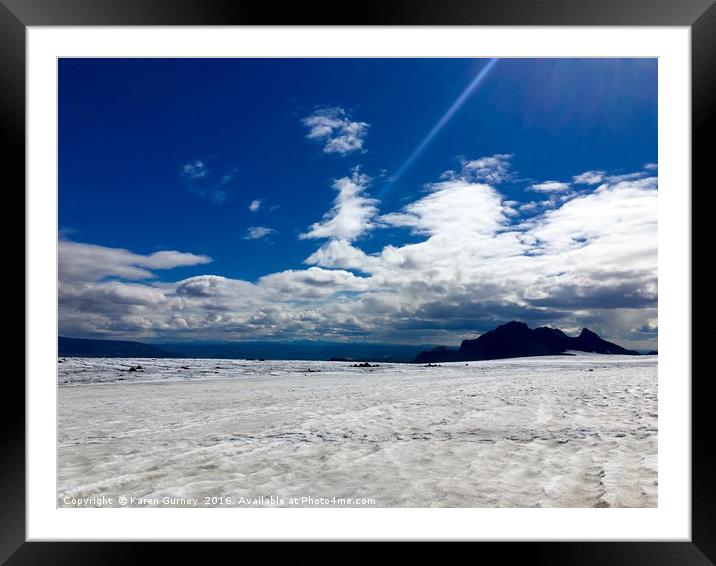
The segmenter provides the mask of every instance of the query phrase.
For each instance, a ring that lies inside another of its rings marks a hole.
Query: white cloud
[[[184,165],[182,169],[182,174],[186,177],[193,180],[198,179],[205,178],[208,174],[208,170],[205,165],[201,160],[195,160]]]
[[[112,248],[60,239],[58,243],[58,252],[59,274],[61,281],[98,281],[107,277],[114,276],[132,280],[148,279],[154,277],[152,269],[169,269],[181,267],[206,264],[212,261],[208,256],[174,251],[161,251],[147,255],[137,254],[121,248]]]
[[[633,181],[622,181],[612,185],[604,185],[592,193],[571,200],[559,208],[547,212],[529,232],[541,242],[540,248],[544,250],[561,251],[582,247],[587,242],[594,249],[595,244],[602,244],[606,241],[613,242],[615,246],[623,245],[618,242],[630,242],[631,250],[640,249],[645,246],[656,251],[657,210],[657,183],[655,177]],[[627,252],[623,252],[618,255],[623,257]]]
[[[465,178],[494,184],[498,184],[508,179],[510,175],[510,164],[513,154],[496,154],[491,156],[483,157],[473,160],[462,160],[462,174]]]
[[[541,183],[530,185],[532,186],[527,187],[527,190],[536,192],[545,193],[553,193],[566,191],[570,189],[569,183],[560,182],[556,181],[546,181]]]
[[[392,226],[407,227],[412,229],[414,233],[432,235],[458,232],[463,233],[467,230],[474,235],[492,234],[506,219],[505,211],[500,194],[489,185],[469,182],[463,179],[455,179],[430,185],[430,194],[408,205],[401,212],[382,215],[381,221]]]
[[[368,287],[367,279],[359,277],[348,271],[335,269],[328,270],[317,267],[311,267],[305,270],[289,270],[276,273],[265,276],[260,279],[260,285],[272,291],[277,291],[288,297],[298,297],[302,298],[333,295],[341,291],[365,291]]]
[[[519,210],[522,211],[528,211],[526,212],[532,211],[537,209],[539,205],[539,203],[534,201],[530,201],[530,202],[520,205]]]
[[[258,200],[253,200],[249,205],[248,209],[252,212],[256,212],[259,210],[262,201]]]
[[[573,181],[577,184],[596,185],[602,182],[605,175],[605,171],[591,170],[593,171],[588,171],[573,177]]]
[[[244,239],[251,240],[255,240],[264,238],[278,232],[274,229],[260,226],[253,226],[248,228]]]
[[[347,269],[352,269],[367,272],[375,271],[379,268],[380,260],[374,256],[370,256],[363,251],[355,247],[349,242],[345,240],[330,240],[322,245],[319,249],[308,257],[303,263],[313,264],[329,268],[341,267]]]
[[[657,165],[653,163],[646,163],[643,167],[644,171],[639,171],[627,173],[613,174],[608,174],[604,171],[589,171],[573,177],[574,182],[578,184],[595,185],[602,183],[608,183],[612,184],[624,181],[641,179],[646,177],[657,169]]]
[[[309,129],[307,138],[322,142],[324,153],[337,153],[341,155],[346,155],[355,151],[363,150],[364,141],[369,125],[364,122],[353,121],[343,108],[337,107],[320,108],[303,119],[302,123]]]
[[[657,177],[604,174],[600,187],[575,194],[561,192],[544,201],[520,204],[507,200],[493,185],[461,172],[428,186],[428,191],[399,210],[377,217],[377,201],[364,195],[369,179],[355,170],[352,176],[335,181],[337,196],[331,211],[302,237],[327,239],[304,261],[312,267],[268,274],[254,283],[207,274],[171,283],[141,280],[152,277],[152,270],[206,263],[210,258],[177,252],[159,252],[149,255],[64,241],[60,242],[60,329],[67,334],[121,336],[188,336],[207,339],[288,338],[395,340],[454,344],[466,336],[510,319],[520,319],[534,325],[551,324],[566,328],[588,326],[606,337],[626,345],[654,347],[657,324]],[[411,230],[414,241],[400,245],[386,245],[370,254],[356,243],[359,236],[379,226],[385,231]],[[516,220],[511,211],[518,207],[530,213]],[[263,236],[271,228],[251,227]]]
[[[174,287],[174,294],[179,296],[198,297],[231,297],[237,294],[248,294],[253,292],[254,286],[247,282],[214,275],[200,275],[183,280],[177,283]]]
[[[377,200],[364,195],[371,179],[355,168],[351,176],[338,179],[333,183],[333,187],[338,193],[333,203],[333,207],[324,216],[322,221],[312,224],[307,232],[300,234],[300,239],[322,239],[327,238],[353,241],[370,230],[374,227],[374,218],[377,212]]]

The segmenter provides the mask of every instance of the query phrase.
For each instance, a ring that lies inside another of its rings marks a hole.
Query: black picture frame
[[[2,78],[0,113],[6,145],[5,173],[13,179],[5,187],[24,187],[25,117],[25,34],[27,26],[138,25],[440,25],[689,26],[692,32],[692,185],[708,190],[707,180],[712,159],[709,149],[714,130],[716,79],[716,7],[713,0],[473,0],[364,0],[349,4],[321,1],[281,4],[243,0],[0,0],[0,71]],[[580,542],[482,543],[479,554],[498,554],[501,562],[519,559],[541,564],[667,564],[696,565],[716,563],[716,488],[714,484],[714,428],[709,390],[710,372],[699,375],[678,377],[691,380],[692,396],[692,536],[690,542]],[[165,544],[133,543],[25,542],[25,388],[16,375],[5,375],[0,476],[0,561],[10,564],[120,564],[167,559],[171,551]],[[195,553],[206,562],[216,550],[204,546],[199,550],[182,546],[183,559]],[[361,556],[344,550],[342,554],[320,553],[326,556]],[[698,351],[707,346],[694,337]]]

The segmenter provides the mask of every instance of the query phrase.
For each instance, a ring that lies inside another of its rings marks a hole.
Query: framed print
[[[2,2],[5,122],[11,135],[10,168],[26,188],[26,382],[8,381],[15,414],[5,428],[2,555],[11,565],[47,561],[117,563],[158,557],[139,541],[476,541],[505,556],[543,562],[709,564],[716,557],[708,387],[691,369],[692,186],[704,178],[713,113],[715,9],[709,1],[613,4],[547,2],[538,9],[517,2],[367,3],[345,22],[320,3],[278,13],[251,3]]]

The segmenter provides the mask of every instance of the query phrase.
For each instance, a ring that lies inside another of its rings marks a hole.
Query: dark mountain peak
[[[556,328],[548,327],[538,327],[533,330],[533,332],[546,335],[561,337],[566,337],[567,335],[561,330]]]
[[[528,327],[525,323],[516,321],[511,321],[501,325],[477,338],[464,340],[461,345],[459,351],[464,352],[473,350],[478,342],[491,344],[493,348],[501,349],[501,344],[507,344],[524,339],[530,331]]]
[[[559,355],[571,350],[605,354],[638,355],[638,352],[626,349],[604,340],[587,328],[583,328],[578,337],[570,337],[559,329],[548,327],[540,327],[532,330],[524,322],[510,321],[474,339],[463,340],[459,350],[422,352],[414,359],[415,363],[458,361],[473,361],[522,357],[553,355]]]
[[[600,337],[594,332],[585,327],[586,328],[582,328],[582,329],[579,336],[580,338],[584,337],[595,338],[600,339]]]
[[[527,323],[516,321],[511,321],[495,328],[492,332],[523,332],[529,330]]]
[[[604,340],[595,333],[584,327],[577,338],[570,339],[570,344],[568,349],[604,354],[627,355],[640,355],[635,351],[626,349],[616,344]]]

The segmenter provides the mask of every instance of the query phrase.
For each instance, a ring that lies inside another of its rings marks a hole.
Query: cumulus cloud
[[[568,191],[570,187],[569,183],[560,182],[556,181],[546,181],[541,183],[531,185],[526,189],[533,192],[548,193],[554,193]]]
[[[651,241],[656,234],[657,222],[657,179],[653,177],[634,181],[621,181],[613,185],[603,185],[592,193],[571,200],[559,208],[546,212],[530,231],[532,235],[541,241],[541,247],[560,250],[570,248],[588,242],[593,245],[607,240],[619,245],[620,240],[639,247],[647,245],[655,249],[656,241]]]
[[[268,274],[252,282],[206,274],[171,283],[152,280],[153,270],[207,263],[210,258],[177,251],[144,255],[118,249],[60,241],[60,329],[67,334],[139,337],[146,336],[186,336],[217,339],[278,338],[356,339],[451,344],[513,318],[535,325],[550,324],[569,330],[587,326],[608,338],[632,347],[654,347],[658,325],[657,236],[657,180],[656,176],[604,173],[597,187],[572,194],[564,202],[558,198],[522,204],[506,199],[495,185],[463,170],[428,185],[426,192],[397,210],[378,216],[377,201],[365,195],[369,180],[357,170],[333,184],[338,194],[330,211],[301,237],[324,239],[304,261],[310,267]],[[391,232],[410,231],[411,243],[384,246],[370,254],[357,243],[362,234],[377,228]],[[516,218],[515,209],[530,213]]]
[[[277,234],[276,230],[268,227],[258,226],[253,226],[248,228],[244,239],[251,240],[255,240],[264,238],[273,234]]]
[[[400,212],[383,215],[381,221],[392,226],[412,228],[413,233],[431,235],[456,233],[464,234],[466,229],[475,236],[493,234],[497,227],[504,223],[506,218],[505,209],[500,194],[492,187],[486,184],[472,183],[463,179],[455,179],[430,185],[430,194],[408,205]]]
[[[317,267],[312,267],[305,270],[289,270],[268,275],[260,278],[260,285],[272,291],[278,291],[287,298],[296,296],[301,298],[333,295],[341,291],[367,291],[367,280],[359,277],[348,271],[337,269],[328,270]]]
[[[380,260],[376,257],[370,256],[360,249],[355,247],[349,242],[345,240],[330,240],[322,245],[319,249],[307,258],[304,263],[318,265],[329,268],[341,267],[347,269],[357,270],[366,272],[376,270],[379,266]]]
[[[333,187],[338,193],[333,203],[333,207],[324,216],[322,220],[311,225],[307,231],[299,235],[300,239],[324,239],[328,238],[352,241],[374,228],[374,218],[377,212],[377,200],[369,197],[365,193],[370,181],[369,177],[361,173],[359,169],[355,168],[350,177],[344,177],[337,180],[333,183]]]
[[[354,121],[342,107],[328,107],[319,109],[303,119],[301,123],[308,128],[307,138],[321,142],[325,153],[336,153],[340,155],[346,155],[356,151],[363,150],[364,141],[369,125],[364,122]]]
[[[252,212],[257,212],[259,209],[261,205],[261,201],[259,200],[253,200],[249,205],[248,209]]]
[[[229,297],[239,291],[248,291],[252,287],[250,283],[245,282],[214,275],[202,275],[193,277],[180,281],[174,288],[174,294],[177,296],[192,297]]]
[[[499,184],[506,180],[510,177],[510,164],[513,154],[497,154],[472,160],[462,160],[462,174],[464,177],[493,184]]]

